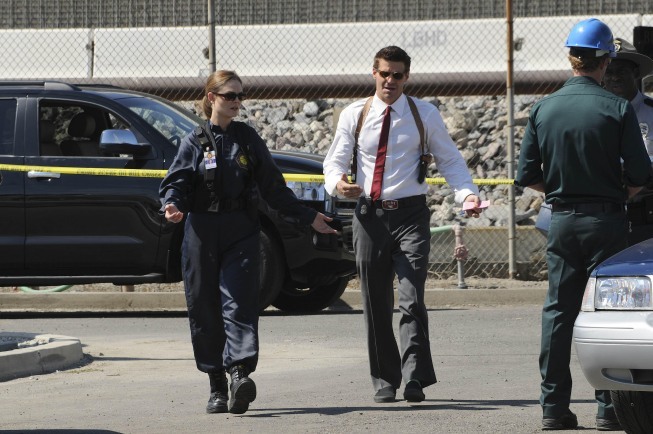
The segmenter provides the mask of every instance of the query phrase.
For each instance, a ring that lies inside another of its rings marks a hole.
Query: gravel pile
[[[508,123],[506,101],[504,96],[472,96],[462,97],[422,98],[438,107],[450,134],[466,161],[472,176],[479,179],[506,179],[508,172]],[[326,99],[322,100],[246,100],[240,117],[255,128],[266,142],[270,149],[298,151],[326,155],[334,136],[333,120],[341,110],[356,100],[350,99]],[[480,186],[482,199],[491,201],[492,205],[479,219],[465,219],[468,226],[507,226],[509,213],[509,186],[504,185]],[[452,191],[447,185],[431,187],[432,191],[428,198],[432,212],[431,225],[436,226],[452,225],[459,221],[460,206],[454,205]],[[533,225],[543,197],[532,190],[517,188],[516,194],[515,219],[518,225]],[[541,96],[519,95],[514,98],[514,117],[515,171],[518,157],[518,151],[531,107]],[[440,176],[432,165],[429,176],[434,177]],[[199,113],[196,103],[188,105]]]

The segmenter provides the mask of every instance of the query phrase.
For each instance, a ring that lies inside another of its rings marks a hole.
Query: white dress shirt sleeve
[[[464,159],[451,138],[438,109],[425,111],[419,110],[424,117],[423,122],[427,131],[427,142],[429,150],[434,156],[437,169],[454,191],[455,195],[454,199],[458,203],[462,203],[469,194],[479,195],[478,187],[474,184]]]
[[[364,99],[352,104],[345,108],[340,114],[336,131],[332,144],[324,160],[323,165],[325,180],[325,189],[328,194],[335,196],[338,194],[336,187],[338,182],[342,179],[342,174],[348,174],[351,167],[352,156],[354,145],[354,135],[360,113],[364,105],[366,100]]]

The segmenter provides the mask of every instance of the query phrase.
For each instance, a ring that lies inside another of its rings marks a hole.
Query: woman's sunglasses
[[[237,98],[241,101],[245,100],[246,96],[246,94],[241,92],[242,93],[229,92],[227,93],[215,93],[215,94],[220,96],[226,100],[227,101],[235,101]]]
[[[406,74],[401,72],[397,72],[383,71],[376,69],[376,71],[381,77],[385,79],[389,77],[391,75],[393,79],[398,80],[402,80]]]

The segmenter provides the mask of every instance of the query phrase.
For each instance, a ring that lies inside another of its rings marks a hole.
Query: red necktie
[[[386,157],[390,124],[390,119],[391,107],[387,106],[384,116],[381,131],[376,159],[372,184],[370,194],[371,198],[375,201],[379,199],[381,195],[384,169]]]

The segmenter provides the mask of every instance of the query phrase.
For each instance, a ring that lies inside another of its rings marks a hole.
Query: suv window
[[[82,104],[75,102],[44,99],[39,104],[39,124],[40,156],[82,156],[93,157],[102,156],[99,146],[100,136],[105,129],[127,129],[127,124],[114,114],[105,109],[95,106]]]
[[[0,154],[5,155],[11,155],[14,150],[14,140],[16,121],[16,109],[17,103],[15,99],[2,99],[0,102]]]
[[[190,116],[188,116],[178,107],[172,107],[158,100],[140,97],[119,98],[118,102],[136,113],[172,143],[176,146],[179,146],[181,139],[191,132],[197,125],[197,120]]]

